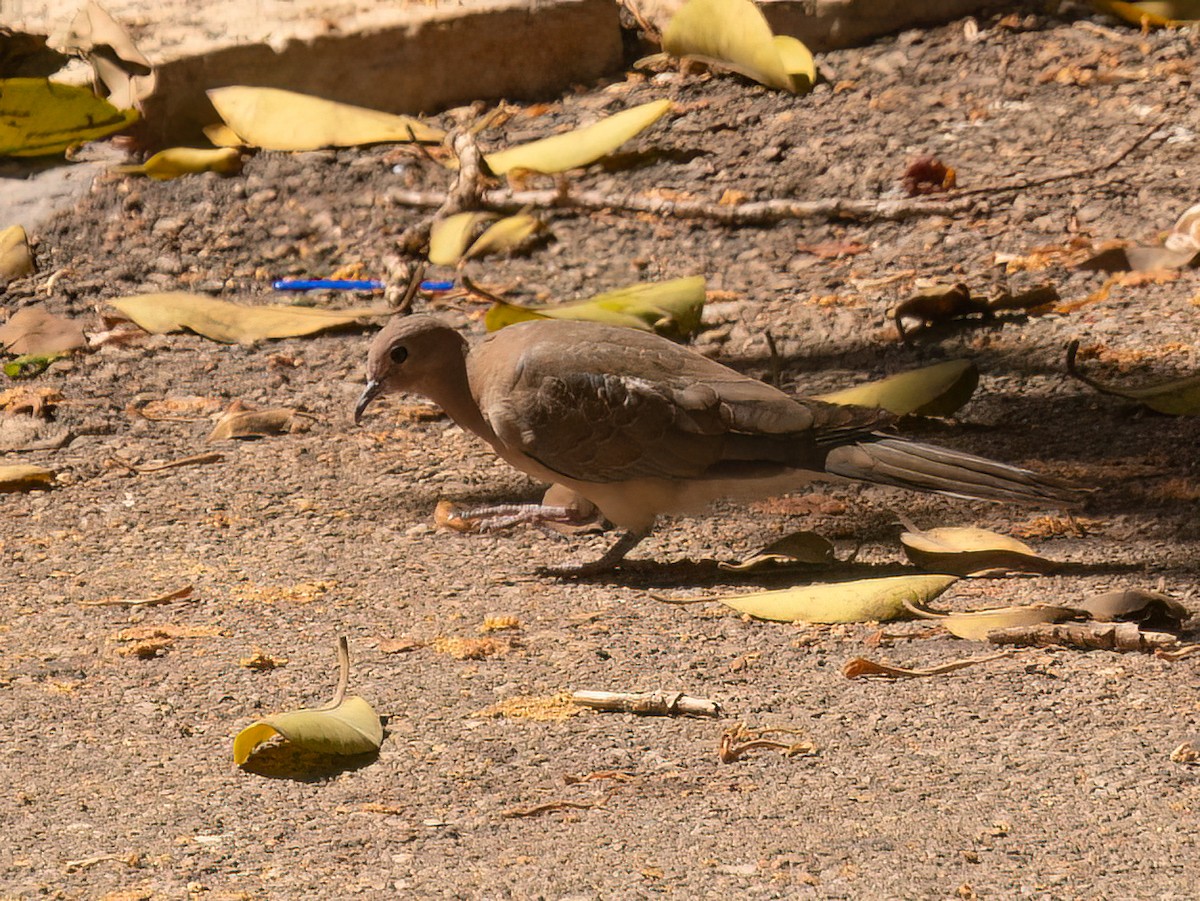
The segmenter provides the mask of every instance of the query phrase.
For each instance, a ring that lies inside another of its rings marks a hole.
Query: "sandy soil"
[[[1046,554],[1074,564],[1064,575],[960,582],[944,599],[955,607],[1079,600],[1104,589],[1157,584],[1197,610],[1197,419],[1154,416],[1066,377],[1063,346],[1079,338],[1098,377],[1140,383],[1196,370],[1196,274],[1115,283],[1066,265],[1090,239],[1156,240],[1199,195],[1193,35],[1138,32],[1080,13],[1080,18],[1015,17],[912,33],[821,59],[830,82],[800,99],[706,75],[631,75],[516,114],[482,139],[497,147],[658,96],[678,107],[619,159],[572,179],[592,190],[682,192],[708,199],[899,197],[899,176],[915,154],[938,155],[978,202],[953,216],[801,222],[736,229],[641,215],[548,213],[555,241],[528,258],[471,263],[473,278],[520,300],[566,300],[635,281],[704,273],[714,293],[698,348],[761,378],[773,368],[763,332],[774,336],[787,389],[812,393],[955,356],[976,360],[983,383],[959,422],[913,424],[923,438],[1044,469],[1096,487],[1082,536],[1036,512],[850,486],[665,525],[610,577],[570,582],[538,575],[538,567],[598,553],[611,536],[461,535],[432,528],[435,503],[535,498],[539,488],[448,423],[382,402],[360,429],[350,423],[370,333],[357,331],[236,348],[181,334],[111,345],[55,366],[30,384],[63,393],[50,420],[19,414],[3,419],[4,461],[38,461],[60,472],[54,491],[6,496],[0,593],[3,704],[0,897],[229,899],[322,897],[1191,898],[1197,882],[1198,773],[1168,756],[1197,732],[1196,663],[1106,652],[1034,650],[941,677],[894,682],[845,679],[841,665],[858,655],[919,667],[992,651],[912,624],[800,627],[749,621],[716,605],[666,606],[654,594],[704,594],[833,578],[828,572],[736,576],[715,567],[798,527],[826,533],[861,574],[900,566],[898,512],[923,525],[977,524],[1027,536]],[[197,290],[252,303],[273,300],[270,279],[360,264],[368,276],[394,273],[396,237],[421,215],[388,199],[396,187],[443,188],[446,173],[405,149],[383,148],[251,158],[242,176],[156,183],[106,176],[83,203],[36,234],[41,276],[9,287],[6,309],[40,303],[99,332],[106,299],[146,290]],[[346,634],[354,656],[352,684],[388,721],[379,757],[312,778],[270,778],[233,767],[231,738],[259,715],[324,701],[333,689],[333,642]],[[987,285],[999,253],[1046,264],[1010,275],[1015,289],[1052,282],[1066,303],[1059,313],[937,328],[905,346],[885,314],[923,276]],[[721,703],[721,721],[586,713],[552,720],[479,713],[499,702],[577,689],[677,689]],[[308,411],[309,430],[258,441],[205,443],[214,416],[232,400]],[[717,760],[718,737],[732,724],[799,730],[814,756],[757,750],[730,764]],[[493,616],[516,617],[519,630],[493,633],[483,660],[453,656]],[[192,584],[194,598],[134,611],[86,602],[158,594]],[[128,654],[130,628],[174,633],[149,660]],[[137,473],[134,467],[215,451],[221,462]],[[832,259],[810,250],[827,242],[864,243],[865,251]],[[58,450],[20,451],[67,428],[75,438]],[[1002,185],[1091,167],[1096,170],[1013,191]],[[243,663],[258,651],[287,665],[263,671]],[[451,310],[476,336],[478,306]]]

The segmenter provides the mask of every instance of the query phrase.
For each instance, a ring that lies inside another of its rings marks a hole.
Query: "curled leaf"
[[[39,466],[27,464],[0,465],[0,493],[9,493],[20,492],[49,487],[53,485],[56,477],[54,472]]]
[[[475,258],[491,253],[506,253],[518,250],[545,226],[538,218],[528,214],[522,213],[503,218],[487,227],[465,252],[464,258]]]
[[[107,136],[125,128],[139,119],[138,111],[131,109],[119,109],[82,87],[54,82],[41,78],[0,78],[0,156],[38,156],[59,154],[72,146]]]
[[[220,418],[207,438],[208,442],[232,439],[252,439],[302,431],[308,427],[308,423],[297,411],[287,408],[277,408],[261,410],[245,410],[239,403],[235,403],[227,413]]]
[[[1030,546],[1016,539],[988,530],[971,527],[943,527],[922,531],[912,527],[900,534],[900,540],[910,561],[923,569],[966,576],[988,572],[1050,573],[1060,570],[1061,564],[1038,555]]]
[[[344,699],[337,707],[300,709],[263,718],[239,732],[234,741],[233,752],[235,764],[241,766],[258,746],[278,735],[294,745],[317,753],[346,756],[370,753],[378,750],[382,742],[383,732],[379,716],[365,699],[356,695]]]
[[[797,565],[828,565],[836,561],[832,543],[817,533],[810,531],[798,531],[769,544],[746,559],[737,563],[719,562],[718,567],[724,570],[734,572],[748,572],[764,568]]]
[[[236,148],[228,147],[209,149],[178,147],[158,152],[139,165],[117,166],[115,172],[145,175],[155,180],[169,180],[188,174],[195,174],[210,171],[225,175],[237,174],[241,169],[242,163],[241,155]]]
[[[817,396],[815,399],[829,403],[881,408],[897,415],[950,416],[968,402],[978,384],[979,374],[977,367],[969,360],[952,360],[900,374],[840,391]]]
[[[298,748],[324,755],[350,756],[377,752],[383,740],[382,721],[367,701],[358,696],[346,697],[349,674],[349,657],[346,639],[341,637],[338,646],[339,678],[333,700],[322,708],[307,708],[262,718],[239,732],[233,743],[234,762],[239,766],[245,763],[260,745],[278,735]]]
[[[153,334],[163,334],[187,329],[210,339],[224,343],[252,343],[263,339],[305,336],[326,330],[356,324],[365,318],[388,315],[391,311],[369,308],[363,308],[333,311],[307,307],[276,305],[246,307],[206,296],[179,292],[137,295],[113,299],[108,302],[143,329]]]
[[[758,619],[788,622],[841,623],[891,620],[904,617],[908,604],[923,604],[938,596],[957,580],[956,575],[906,575],[797,587],[788,589],[718,597],[713,599]]]
[[[496,214],[485,212],[462,212],[445,217],[434,222],[431,229],[428,257],[430,262],[436,265],[452,266],[457,264],[464,256],[481,223],[497,219]]]
[[[1168,415],[1200,415],[1200,375],[1195,375],[1150,386],[1135,388],[1121,388],[1101,383],[1084,374],[1075,367],[1079,341],[1072,341],[1067,348],[1066,368],[1070,375],[1102,393],[1123,398],[1141,403],[1153,410]]]
[[[970,640],[987,640],[989,632],[1009,628],[1030,626],[1043,623],[1055,623],[1080,617],[1080,612],[1074,608],[1049,605],[1012,606],[975,611],[950,613],[930,610],[919,603],[905,602],[905,607],[916,616],[939,621],[949,632],[957,637]]]
[[[18,225],[0,229],[0,289],[9,281],[31,274],[34,270],[34,264],[25,229]]]
[[[741,74],[764,85],[795,93],[806,93],[816,83],[816,68],[811,54],[803,44],[794,38],[774,35],[762,12],[749,0],[689,0],[674,14],[663,33],[662,46],[666,52],[676,57],[687,57]]]
[[[917,320],[922,328],[973,315],[979,314],[985,319],[992,319],[995,315],[986,300],[973,296],[965,284],[958,283],[951,285],[939,285],[923,289],[900,302],[892,312],[900,338],[907,341],[911,334],[905,330],[904,320]]]
[[[485,160],[490,170],[499,176],[514,170],[522,169],[545,173],[555,173],[585,166],[607,155],[665,115],[672,105],[670,100],[658,100],[636,106],[605,118],[591,125],[486,155]]]
[[[1144,589],[1124,589],[1109,592],[1092,597],[1079,605],[1079,609],[1085,611],[1095,620],[1103,622],[1125,621],[1139,624],[1150,629],[1164,631],[1179,631],[1191,615],[1190,611],[1175,599],[1159,591]]]
[[[421,142],[438,142],[446,135],[441,130],[430,127],[418,119],[350,105],[304,94],[273,88],[241,86],[230,86],[208,90],[208,97],[225,123],[248,144],[269,150],[300,151],[378,143]]]
[[[639,284],[594,296],[590,299],[549,307],[526,307],[494,299],[494,303],[485,316],[485,323],[488,331],[495,331],[517,322],[543,318],[571,319],[597,322],[655,332],[674,338],[685,337],[698,329],[705,298],[705,280],[702,275],[661,282]]]
[[[138,48],[124,27],[94,0],[89,0],[78,12],[61,44],[63,50],[86,59],[92,67],[97,82],[102,83],[108,91],[108,100],[119,108],[137,108],[153,93],[156,86],[156,76],[149,61]]]

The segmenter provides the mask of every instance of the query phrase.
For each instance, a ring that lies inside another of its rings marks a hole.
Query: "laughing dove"
[[[423,395],[440,406],[459,426],[481,437],[506,462],[537,479],[563,485],[591,502],[625,534],[601,559],[576,570],[592,572],[611,567],[651,531],[659,514],[699,512],[719,497],[748,500],[784,494],[815,479],[839,477],[959,497],[1063,506],[1078,503],[1084,492],[1048,476],[975,456],[876,432],[893,418],[879,410],[835,405],[794,397],[653,334],[586,322],[542,320],[516,324],[490,335],[472,349],[458,331],[431,315],[394,318],[371,342],[367,365],[368,382],[355,408],[355,422],[378,394],[403,391]],[[523,505],[486,508],[466,514],[491,526],[570,519],[573,508]]]

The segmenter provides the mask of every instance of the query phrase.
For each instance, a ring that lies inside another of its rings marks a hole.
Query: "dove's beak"
[[[354,420],[355,424],[359,424],[365,410],[372,400],[379,395],[382,389],[382,383],[374,380],[369,380],[366,385],[356,404],[354,411]]]

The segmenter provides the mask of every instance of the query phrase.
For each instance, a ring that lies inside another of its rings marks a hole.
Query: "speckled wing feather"
[[[471,353],[468,363],[480,410],[503,441],[556,472],[581,481],[610,482],[649,478],[681,480],[718,477],[749,478],[792,469],[821,469],[828,445],[854,440],[880,424],[877,412],[802,403],[769,386],[656,337],[629,330],[566,322],[540,322],[499,331]]]

